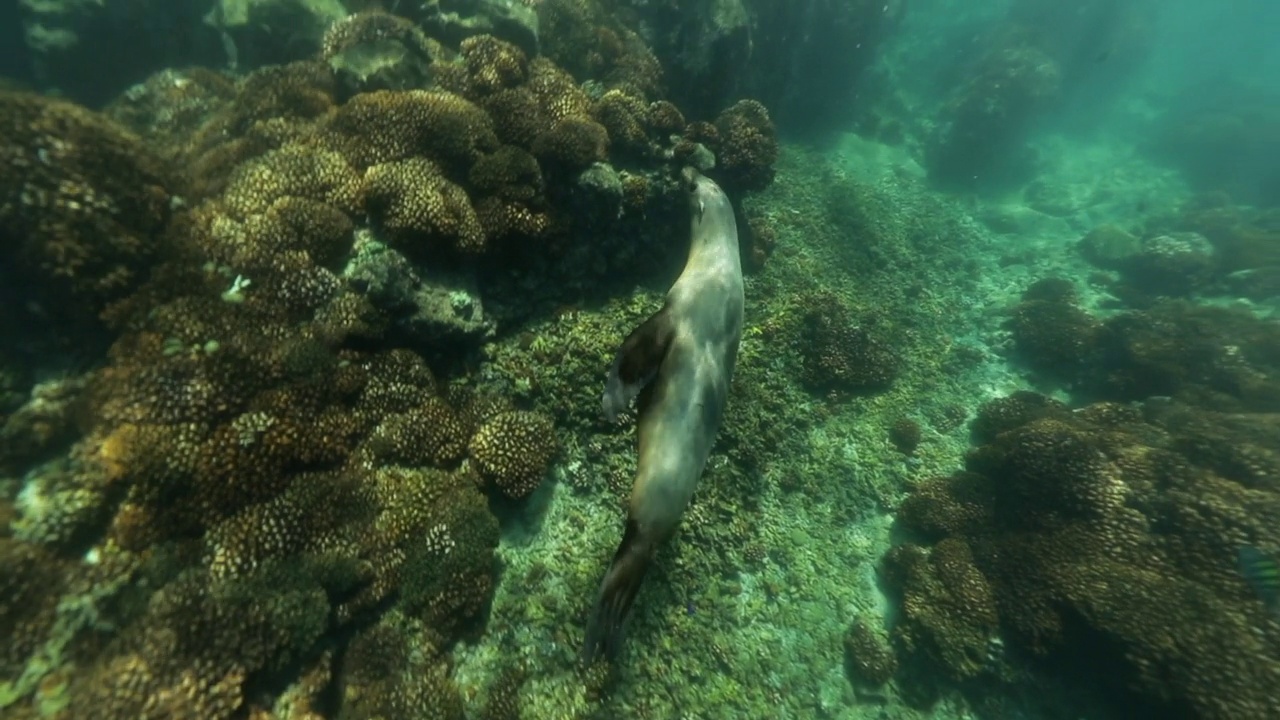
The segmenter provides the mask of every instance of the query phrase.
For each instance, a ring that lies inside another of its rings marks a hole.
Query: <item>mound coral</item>
[[[523,51],[516,46],[489,35],[476,35],[463,40],[460,46],[460,53],[467,70],[472,92],[481,97],[523,84],[527,77],[528,61]]]
[[[484,480],[511,498],[522,498],[530,494],[540,485],[557,450],[557,444],[552,421],[542,414],[520,411],[499,413],[481,425],[472,439],[470,447],[471,456]]]
[[[485,250],[486,236],[465,190],[445,177],[441,169],[433,162],[423,157],[378,165],[370,169],[366,176],[369,212],[393,244],[412,258],[426,259],[441,253],[477,254]]]
[[[1074,288],[1064,281],[1050,279],[1037,282],[1024,293],[1023,301],[1015,307],[1007,324],[1021,358],[1035,370],[1069,382],[1078,379],[1095,351],[1097,322],[1076,304]]]
[[[532,148],[534,154],[551,168],[576,171],[607,158],[610,139],[606,129],[596,121],[584,117],[572,116],[557,121],[547,130],[538,136]]]
[[[756,100],[741,100],[719,114],[715,122],[719,142],[713,146],[717,157],[717,168],[725,186],[738,191],[757,191],[766,188],[774,178],[773,166],[777,159],[778,149],[775,128],[766,108]]]
[[[163,232],[170,213],[170,199],[178,188],[169,171],[142,141],[102,117],[70,103],[22,93],[0,92],[0,154],[7,169],[0,178],[0,260],[8,288],[23,288],[29,299],[46,304],[46,310],[70,321],[98,315],[110,302],[123,298],[139,286],[162,251]]]
[[[376,455],[390,462],[411,466],[424,466],[446,467],[461,460],[466,451],[467,429],[454,411],[440,398],[427,398],[421,405],[406,412],[388,415],[370,436],[370,445]]]
[[[462,97],[446,91],[411,90],[402,92],[380,91],[360,94],[345,103],[333,116],[321,133],[324,143],[338,151],[354,166],[362,169],[379,164],[417,157],[428,158],[455,172],[464,174],[484,152],[495,150],[498,144],[491,119],[481,108]]]
[[[873,628],[865,618],[859,618],[850,628],[844,639],[844,645],[849,673],[857,683],[873,687],[882,686],[897,672],[897,660],[883,633]]]

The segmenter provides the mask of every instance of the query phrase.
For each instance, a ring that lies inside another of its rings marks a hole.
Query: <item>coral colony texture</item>
[[[17,4],[31,73],[0,86],[0,718],[19,720],[785,718],[1149,718],[1256,720],[1280,717],[1280,183],[1274,167],[1278,102],[1225,88],[1147,123],[1123,152],[1046,127],[1082,123],[1079,97],[1099,104],[1124,95],[1116,81],[1171,48],[1133,2],[1016,0],[997,7],[795,0],[142,1],[22,0]],[[714,451],[676,537],[661,549],[637,601],[620,658],[582,665],[583,622],[621,533],[636,463],[634,412],[615,425],[600,418],[600,393],[617,345],[655,310],[686,257],[690,213],[679,172],[690,165],[713,177],[735,202],[746,285],[746,321],[730,398]]]

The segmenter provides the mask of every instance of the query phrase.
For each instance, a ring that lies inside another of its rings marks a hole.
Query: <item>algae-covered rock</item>
[[[1081,255],[1092,264],[1105,269],[1118,269],[1143,249],[1140,238],[1112,224],[1104,224],[1093,229],[1080,240],[1078,246]]]
[[[284,63],[312,56],[319,50],[326,30],[334,23],[346,17],[348,12],[339,0],[217,0],[205,16],[204,21],[220,33],[228,50],[230,64],[240,68],[250,68],[273,63]]]
[[[69,97],[92,106],[101,105],[120,92],[163,67],[220,67],[226,64],[226,54],[216,29],[201,24],[202,3],[176,2],[169,0],[18,0],[18,10],[22,23],[22,32],[33,67],[35,81],[46,88],[59,90]]]
[[[539,52],[539,26],[538,17],[531,3],[506,0],[426,0],[414,4],[416,8],[399,8],[401,12],[422,24],[429,34],[452,46],[457,46],[464,39],[477,35],[488,34],[515,44],[531,56]]]

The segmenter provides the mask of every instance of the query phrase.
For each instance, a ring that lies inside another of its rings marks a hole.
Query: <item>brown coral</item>
[[[538,135],[547,129],[551,123],[550,116],[536,96],[526,86],[498,91],[481,99],[479,103],[493,119],[495,130],[501,142],[527,149],[531,149]]]
[[[278,200],[287,196],[305,198],[326,204],[348,213],[356,213],[362,206],[362,179],[338,153],[300,145],[290,145],[267,153],[260,158],[241,166],[232,175],[221,201],[233,217],[242,219],[265,212]]]
[[[423,157],[378,165],[370,169],[366,176],[368,187],[368,205],[371,215],[392,242],[411,257],[423,259],[442,253],[476,254],[484,250],[486,237],[465,190],[447,179],[437,165]]]
[[[7,272],[24,273],[30,281],[24,284],[40,293],[31,299],[48,303],[46,309],[61,316],[96,315],[110,302],[123,297],[138,287],[161,252],[162,232],[168,219],[174,183],[166,169],[140,140],[98,115],[69,103],[21,93],[0,92],[0,160],[6,169],[0,179],[0,263]],[[7,282],[16,288],[17,276]]]
[[[637,98],[618,90],[610,90],[596,100],[593,110],[593,116],[607,131],[613,148],[618,151],[636,157],[645,157],[653,150],[648,135],[648,109],[644,102]]]
[[[955,621],[974,617],[977,606],[995,610],[1006,640],[1024,650],[1088,667],[1117,660],[1105,647],[1124,646],[1121,672],[1110,672],[1102,680],[1125,677],[1125,688],[1158,707],[1177,705],[1205,718],[1266,717],[1280,710],[1272,694],[1256,690],[1280,679],[1280,660],[1258,635],[1273,636],[1272,625],[1255,620],[1265,608],[1243,589],[1234,559],[1241,545],[1275,546],[1280,510],[1274,488],[1248,472],[1231,479],[1216,474],[1223,456],[1194,439],[1199,423],[1217,426],[1212,446],[1240,445],[1277,436],[1272,423],[1261,416],[1198,418],[1200,411],[1164,402],[1144,414],[1110,404],[1071,413],[1024,397],[999,409],[1000,418],[981,434],[989,442],[970,455],[969,472],[920,484],[898,514],[906,529],[938,542],[930,556],[913,545],[895,549],[886,560],[887,576],[903,593],[904,624],[898,630],[907,650],[926,652],[962,675],[981,667],[980,645],[971,625]],[[945,549],[955,570],[944,583],[930,564]],[[954,588],[968,586],[972,600],[988,598],[960,613]],[[1221,657],[1249,658],[1224,670]]]
[[[593,163],[607,159],[610,139],[606,129],[597,122],[583,117],[572,116],[558,121],[536,139],[533,148],[534,154],[543,162],[553,167],[574,171],[583,169]]]
[[[844,646],[849,672],[856,682],[872,687],[882,686],[896,673],[898,665],[897,659],[884,634],[873,627],[866,618],[858,618],[850,628],[844,639]]]
[[[459,50],[467,69],[473,91],[482,96],[522,84],[526,80],[528,60],[523,51],[517,46],[489,35],[475,35],[462,41]]]
[[[767,110],[762,104],[753,100],[741,100],[722,112],[715,121],[719,142],[714,147],[717,158],[717,167],[722,174],[724,185],[740,191],[756,191],[764,189],[772,182],[775,172],[774,168],[778,155],[778,147],[775,128]]]
[[[544,185],[540,166],[533,156],[518,147],[506,145],[478,160],[471,170],[469,177],[470,185],[483,195],[490,195],[513,201],[527,202],[541,195]]]
[[[460,96],[444,91],[413,90],[404,92],[381,91],[359,94],[340,108],[321,133],[322,142],[340,152],[354,167],[361,168],[421,156],[427,157],[453,171],[464,173],[480,155],[497,147],[498,143],[490,118],[481,108]]]
[[[527,87],[540,104],[550,120],[554,122],[570,117],[583,117],[588,115],[591,107],[589,98],[568,73],[561,69],[547,58],[539,57],[531,61],[529,69],[530,75]]]
[[[1096,349],[1098,323],[1075,304],[1075,290],[1069,283],[1055,279],[1047,279],[1035,283],[1024,293],[1023,300],[1014,310],[1007,324],[1020,355],[1033,369],[1068,382],[1076,380],[1087,370],[1087,365]]]
[[[829,293],[817,293],[804,303],[809,309],[804,318],[804,380],[814,390],[846,392],[873,392],[881,390],[891,384],[898,371],[898,363],[890,349],[874,336],[854,317],[851,309],[839,298]]]
[[[438,467],[447,467],[461,460],[465,453],[468,438],[466,426],[443,400],[436,398],[427,398],[416,408],[386,417],[370,437],[371,446],[375,454],[386,461],[411,466],[428,465]]]
[[[514,411],[498,414],[480,426],[470,444],[471,457],[485,480],[510,498],[522,498],[532,493],[541,483],[557,450],[554,427],[550,418],[534,412]]]

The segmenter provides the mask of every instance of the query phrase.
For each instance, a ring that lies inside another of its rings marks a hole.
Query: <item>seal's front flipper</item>
[[[619,348],[611,368],[602,399],[602,408],[605,418],[611,422],[616,421],[618,414],[626,410],[644,387],[655,377],[668,349],[674,331],[669,310],[665,307],[649,318],[632,332]]]
[[[623,627],[652,559],[654,548],[642,540],[634,521],[629,518],[624,535],[611,565],[602,582],[595,605],[588,620],[582,657],[585,664],[589,665],[602,656],[611,660],[615,658],[623,643]]]

